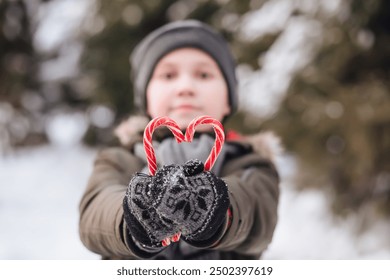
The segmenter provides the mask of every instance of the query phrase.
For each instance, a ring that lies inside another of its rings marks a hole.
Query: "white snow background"
[[[97,150],[84,147],[80,141],[86,126],[85,115],[79,114],[59,113],[48,118],[47,128],[52,144],[36,148],[29,148],[17,151],[0,158],[0,259],[99,259],[98,255],[88,251],[81,243],[78,236],[78,204],[86,186]],[[291,179],[296,169],[293,156],[285,155],[278,158],[277,164],[282,178],[279,211],[279,220],[272,243],[263,256],[264,259],[390,259],[390,220],[377,219],[370,210],[364,209],[358,213],[352,213],[345,218],[334,217],[329,208],[330,202],[325,191],[317,190],[296,191]],[[288,17],[296,7],[309,15],[320,12],[330,16],[341,10],[341,15],[347,15],[345,1],[339,0],[330,1],[324,0],[272,0],[248,16],[241,25],[243,37],[260,36],[275,30],[284,30],[280,38],[261,60],[263,69],[252,72],[244,66],[239,68],[242,88],[240,99],[242,106],[264,117],[271,116],[284,96],[292,75],[308,63],[318,41],[323,27],[311,17]],[[36,46],[43,51],[54,48],[70,38],[81,21],[86,11],[90,11],[93,0],[54,0],[38,11],[42,20],[36,36]],[[77,61],[83,47],[76,43],[71,47],[62,47],[62,54],[57,61],[43,65],[41,73],[43,79],[54,80],[77,74]]]

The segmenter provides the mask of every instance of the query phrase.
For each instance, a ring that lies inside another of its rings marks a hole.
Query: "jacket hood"
[[[263,157],[275,163],[276,157],[282,153],[283,151],[280,138],[274,133],[270,131],[261,132],[251,135],[239,135],[235,132],[229,131],[226,136],[226,140],[229,141],[238,142],[244,144],[251,145],[254,151]],[[113,134],[118,138],[121,145],[130,149],[137,142],[142,141],[143,133],[144,130],[150,120],[144,116],[131,116],[116,127]]]

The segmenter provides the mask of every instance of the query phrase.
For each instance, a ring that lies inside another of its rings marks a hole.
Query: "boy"
[[[279,182],[278,175],[271,161],[272,155],[263,136],[241,138],[228,134],[223,149],[211,171],[205,172],[202,165],[214,144],[214,135],[207,126],[200,127],[191,143],[177,144],[167,128],[154,132],[156,155],[159,166],[155,176],[147,175],[146,159],[142,144],[142,134],[146,124],[139,117],[130,119],[118,127],[116,133],[124,147],[105,149],[98,154],[88,186],[80,205],[80,235],[84,245],[104,258],[115,259],[258,259],[271,241],[277,218],[277,208],[279,192]],[[137,47],[131,56],[132,74],[136,103],[148,117],[166,116],[175,120],[183,131],[194,117],[207,115],[224,122],[237,108],[235,64],[227,44],[222,36],[205,24],[192,20],[169,23],[149,34]],[[178,232],[183,233],[180,241],[163,246],[161,241],[173,236]]]

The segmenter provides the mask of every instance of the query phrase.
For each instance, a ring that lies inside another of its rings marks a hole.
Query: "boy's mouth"
[[[182,105],[174,106],[170,109],[173,110],[181,110],[185,111],[194,110],[199,110],[199,107],[194,106],[189,104],[184,104]]]

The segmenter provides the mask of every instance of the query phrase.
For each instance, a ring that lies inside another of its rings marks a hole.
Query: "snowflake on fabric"
[[[177,185],[173,187],[169,190],[170,196],[167,201],[167,206],[173,209],[171,213],[182,212],[183,214],[183,219],[186,220],[190,217],[194,221],[198,221],[198,220],[202,214],[200,211],[208,212],[208,202],[213,199],[209,196],[213,193],[210,189],[204,188],[205,184],[202,178],[198,178],[192,179],[186,180],[191,187],[186,186],[185,184]]]

